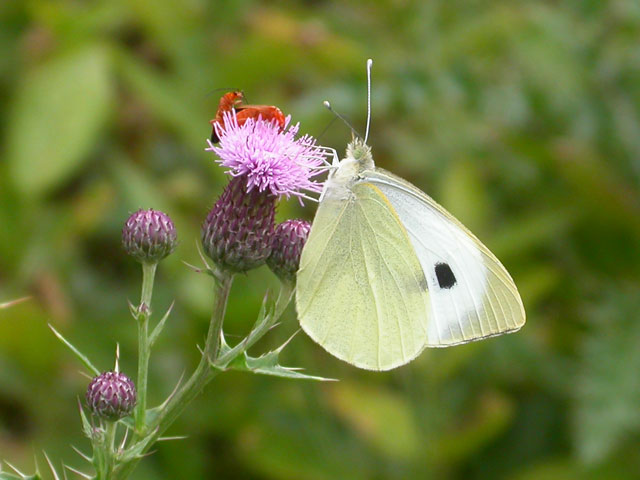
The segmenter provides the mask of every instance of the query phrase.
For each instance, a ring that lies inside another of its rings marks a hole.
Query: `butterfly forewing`
[[[319,205],[307,243],[304,248],[297,278],[296,308],[301,325],[306,333],[333,355],[358,367],[375,370],[387,370],[407,363],[418,355],[427,342],[428,318],[431,310],[425,275],[407,233],[394,209],[379,189],[372,184],[360,183],[351,189],[348,198],[325,198]]]
[[[525,313],[517,288],[506,270],[492,253],[470,232],[448,212],[420,190],[404,180],[384,170],[367,171],[363,181],[377,186],[393,207],[407,232],[414,250],[421,264],[428,286],[431,307],[427,346],[449,346],[517,330],[525,323]]]

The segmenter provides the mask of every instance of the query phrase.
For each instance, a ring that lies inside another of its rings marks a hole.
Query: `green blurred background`
[[[365,60],[373,57],[373,120],[370,140],[377,163],[419,185],[472,229],[501,259],[519,285],[528,315],[527,325],[517,334],[449,349],[425,351],[413,364],[389,373],[363,372],[337,361],[301,333],[284,352],[283,362],[314,374],[342,379],[336,383],[311,383],[231,372],[218,377],[169,432],[188,439],[160,445],[153,456],[143,461],[133,478],[328,479],[640,479],[640,4],[635,0],[501,1],[497,0],[234,2],[196,0],[6,1],[0,2],[0,302],[30,294],[32,300],[0,312],[0,456],[29,471],[43,448],[57,463],[84,466],[69,444],[89,450],[80,430],[77,401],[88,385],[77,362],[46,328],[49,321],[106,369],[111,368],[116,342],[121,343],[123,371],[135,374],[135,328],[125,301],[139,298],[140,267],[121,252],[120,229],[129,213],[141,207],[164,210],[175,220],[181,242],[176,252],[161,265],[154,295],[156,318],[176,299],[176,308],[152,358],[150,401],[161,402],[184,371],[194,367],[206,330],[212,300],[210,279],[189,270],[181,261],[196,263],[200,224],[227,179],[204,150],[219,96],[228,88],[243,88],[250,102],[278,105],[324,144],[342,151],[351,135],[347,127],[333,119],[320,103],[327,98],[362,131],[365,121]],[[233,342],[249,329],[265,289],[278,287],[274,277],[264,268],[236,279],[225,327]],[[255,347],[254,354],[276,346],[298,328],[291,308],[284,323]],[[314,207],[291,201],[280,205],[278,217],[313,216]]]

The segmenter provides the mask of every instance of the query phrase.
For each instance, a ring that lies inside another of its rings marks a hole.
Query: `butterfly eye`
[[[456,278],[450,267],[447,263],[439,263],[435,265],[435,272],[438,282],[440,288],[445,289],[449,289],[453,287],[456,283]]]

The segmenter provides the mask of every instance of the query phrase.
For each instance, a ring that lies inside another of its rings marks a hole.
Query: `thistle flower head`
[[[160,261],[172,252],[177,244],[177,235],[175,227],[169,216],[160,211],[141,209],[130,216],[123,227],[122,236],[123,245],[127,253],[139,261],[153,263]]]
[[[98,417],[113,421],[117,420],[131,414],[136,404],[137,396],[135,386],[129,377],[119,372],[105,372],[93,378],[87,389],[86,396],[87,405],[92,413]]]
[[[272,236],[271,245],[271,253],[267,260],[267,264],[272,271],[281,279],[287,281],[293,281],[299,266],[301,253],[308,236],[311,226],[307,221],[295,219],[291,219],[283,222],[277,225]]]
[[[209,213],[202,227],[202,244],[207,255],[220,267],[234,272],[244,272],[262,265],[271,252],[270,240],[274,228],[275,206],[277,198],[269,191],[261,191],[257,189],[247,190],[247,178],[239,175],[231,180]]]
[[[275,122],[265,120],[260,117],[256,119],[250,118],[240,125],[233,112],[224,115],[224,128],[216,124],[216,133],[220,141],[218,146],[214,146],[209,140],[209,146],[206,150],[211,151],[218,155],[220,164],[228,168],[231,175],[237,177],[244,177],[248,191],[268,192],[278,197],[297,196],[302,199],[305,191],[319,193],[322,189],[322,183],[312,179],[322,171],[321,167],[327,154],[325,149],[317,145],[313,137],[306,135],[296,139],[300,124],[290,125],[290,116],[286,117],[284,129]]]

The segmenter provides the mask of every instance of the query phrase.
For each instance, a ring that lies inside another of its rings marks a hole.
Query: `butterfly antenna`
[[[341,115],[333,109],[329,101],[325,100],[322,104],[338,118],[341,120],[351,129],[352,133],[361,138],[363,138],[361,136],[353,126]]]
[[[321,139],[331,126],[338,118],[339,117],[334,117],[325,127],[320,134],[316,136],[316,138],[319,142]]]
[[[373,59],[368,59],[367,62],[367,119],[365,135],[364,141],[365,145],[367,142],[370,128],[371,112],[371,70],[373,62]]]

